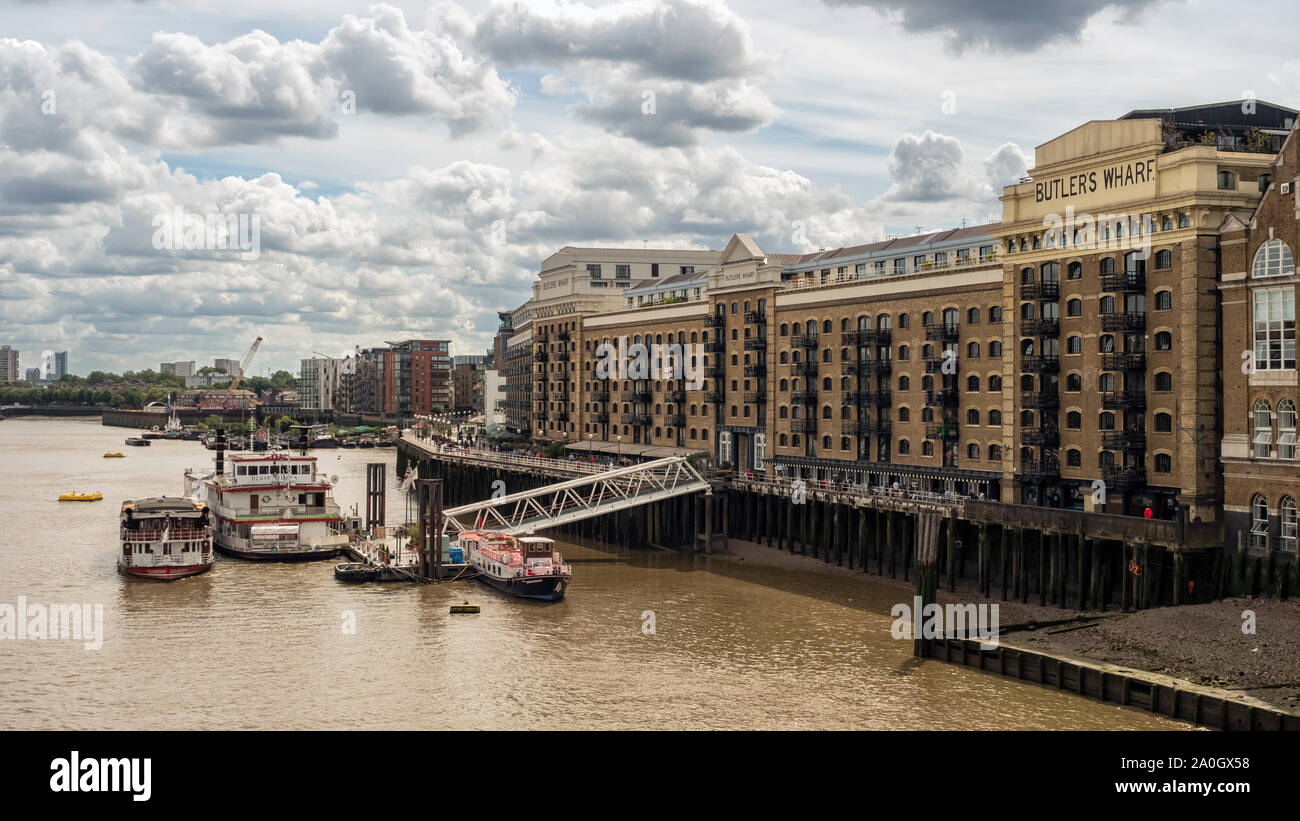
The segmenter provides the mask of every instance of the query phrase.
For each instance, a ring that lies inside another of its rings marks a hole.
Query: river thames
[[[185,467],[210,467],[213,454],[196,442],[158,440],[145,449],[122,445],[136,431],[101,426],[98,420],[19,418],[0,422],[0,603],[89,604],[104,607],[104,646],[88,651],[79,640],[0,640],[0,729],[617,729],[1188,729],[1183,723],[947,664],[913,660],[910,642],[891,639],[889,610],[900,590],[861,578],[724,562],[680,554],[559,544],[575,576],[567,598],[553,605],[510,598],[476,581],[437,585],[343,585],[332,577],[332,562],[261,565],[222,557],[208,574],[170,583],[128,579],[116,573],[119,509],[123,499],[181,493]],[[388,522],[406,519],[391,450],[316,450],[324,473],[339,476],[334,498],[348,512],[363,502],[365,463],[384,460],[389,466]],[[101,503],[58,503],[66,491],[101,491]],[[483,607],[480,615],[449,615],[449,605],[466,599]],[[125,451],[126,459],[103,459],[105,451]],[[654,634],[642,631],[653,612]]]

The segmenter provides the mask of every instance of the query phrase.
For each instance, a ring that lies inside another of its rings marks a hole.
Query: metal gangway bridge
[[[442,535],[446,538],[465,530],[491,530],[516,535],[542,530],[675,497],[709,490],[709,484],[685,457],[674,456],[625,467],[616,468],[530,490],[443,510]]]

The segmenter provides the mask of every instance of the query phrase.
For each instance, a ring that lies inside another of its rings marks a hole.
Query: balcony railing
[[[559,341],[566,342],[571,341],[572,337],[571,331],[563,330],[557,332],[557,338]]]
[[[1021,404],[1024,408],[1040,410],[1058,408],[1060,403],[1060,396],[1055,392],[1026,392],[1021,395]]]
[[[959,435],[959,430],[956,422],[947,422],[943,423],[931,423],[926,425],[926,438],[935,440],[954,441],[958,439]]]
[[[766,324],[766,316],[764,312],[752,310],[744,312],[744,320],[746,324]]]
[[[724,341],[716,340],[703,343],[705,353],[714,354],[718,354],[725,353],[726,349],[726,342]]]
[[[792,432],[809,433],[817,433],[817,419],[813,418],[800,418],[791,420],[790,424]]]
[[[721,390],[715,389],[711,389],[704,392],[704,401],[713,404],[718,404],[725,401],[725,393]]]
[[[1100,275],[1100,284],[1102,292],[1145,292],[1145,274],[1141,272],[1122,272]]]
[[[709,314],[704,321],[704,327],[709,328],[723,328],[726,324],[725,316],[718,314]]]
[[[722,364],[710,364],[705,366],[704,371],[705,378],[710,379],[724,379],[726,375],[726,366]]]
[[[745,391],[743,394],[745,404],[760,404],[765,403],[767,399],[767,395],[765,390],[755,390],[751,391]]]
[[[594,412],[592,416],[593,422],[600,424],[606,424],[609,420],[609,413],[604,411]]]
[[[1129,465],[1111,465],[1102,467],[1102,477],[1108,485],[1119,487],[1131,487],[1137,485],[1144,485],[1146,481],[1145,467]]]
[[[639,403],[648,403],[652,401],[652,392],[648,390],[635,390],[630,393],[631,401]]]
[[[797,405],[813,405],[817,403],[818,399],[818,395],[816,391],[810,390],[801,390],[790,393],[790,403]]]
[[[1060,466],[1059,459],[1052,457],[1046,457],[1040,460],[1024,460],[1021,465],[1020,475],[1026,478],[1040,480],[1060,476]]]
[[[1146,395],[1145,390],[1129,390],[1105,392],[1101,394],[1103,409],[1110,410],[1133,411],[1144,410],[1146,406]]]
[[[1102,314],[1101,319],[1102,329],[1106,331],[1127,332],[1145,331],[1145,311],[1132,311],[1120,313]]]
[[[1135,430],[1123,430],[1119,431],[1103,431],[1102,436],[1102,447],[1109,450],[1144,451],[1146,446],[1146,440],[1145,431]]]
[[[815,334],[796,333],[790,335],[791,347],[816,348],[819,346],[819,335]]]
[[[570,360],[570,352],[566,350],[562,350],[554,353],[554,359],[557,361],[562,361],[566,362]]]
[[[859,360],[859,376],[877,376],[890,374],[892,369],[892,361],[888,359],[875,359],[864,361]]]
[[[767,344],[767,339],[764,337],[749,337],[744,340],[743,346],[744,350],[766,350]]]
[[[537,362],[544,362],[548,361],[548,354],[546,350],[538,348],[534,353],[534,360]]]
[[[1026,356],[1021,358],[1021,373],[1051,373],[1059,371],[1060,364],[1058,355],[1040,355],[1038,356]]]
[[[1031,337],[1059,337],[1060,325],[1059,318],[1037,318],[1020,320],[1020,335]]]
[[[889,389],[880,389],[875,391],[871,391],[859,392],[859,403],[868,407],[888,407],[891,403],[891,393]]]
[[[1059,298],[1059,282],[1054,281],[1025,283],[1021,284],[1021,298],[1028,300],[1054,300]]]
[[[681,427],[685,426],[685,415],[681,413],[674,413],[672,414],[668,414],[665,418],[665,424],[670,427]]]
[[[955,388],[932,390],[926,392],[926,396],[925,405],[931,407],[956,407],[959,402],[959,396]]]
[[[926,340],[931,341],[940,341],[944,342],[957,340],[959,336],[959,327],[958,323],[948,323],[929,323],[924,326]]]
[[[1118,353],[1103,354],[1101,358],[1101,370],[1112,371],[1144,370],[1146,365],[1144,352],[1124,352]]]
[[[686,400],[686,390],[682,388],[673,388],[665,391],[664,396],[664,401],[672,403],[684,403]]]
[[[570,413],[567,411],[560,411],[555,413],[555,417],[557,421],[562,422],[570,422]]]
[[[943,357],[932,357],[923,358],[925,373],[930,374],[944,374],[943,366],[945,361]],[[958,362],[956,357],[951,357],[951,363],[952,372],[955,373],[957,368]]]
[[[757,363],[744,366],[743,372],[745,377],[752,378],[765,378],[767,371],[765,363]]]
[[[815,361],[794,362],[791,367],[791,373],[794,375],[813,377],[817,376],[819,371],[819,363]]]
[[[1021,444],[1026,446],[1055,447],[1060,444],[1060,429],[1054,426],[1022,428],[1020,438]]]
[[[650,424],[651,418],[648,413],[633,413],[629,414],[623,414],[621,418],[623,424],[627,425],[642,426],[646,426]]]

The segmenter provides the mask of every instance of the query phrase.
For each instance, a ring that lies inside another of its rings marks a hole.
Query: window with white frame
[[[1296,366],[1295,292],[1293,288],[1256,289],[1253,296],[1253,319],[1255,350],[1255,369],[1260,370],[1293,370]]]
[[[1291,497],[1284,497],[1280,503],[1279,514],[1280,523],[1279,542],[1279,549],[1284,552],[1295,554],[1297,552],[1298,538],[1297,506],[1295,499]]]
[[[1252,278],[1289,275],[1295,274],[1294,261],[1292,252],[1285,242],[1280,239],[1271,239],[1260,246],[1255,255],[1252,266]]]
[[[1278,421],[1278,459],[1296,459],[1297,414],[1294,402],[1288,399],[1280,401],[1277,409]]]
[[[1278,524],[1282,525],[1278,530],[1278,550],[1289,553],[1295,553],[1297,540],[1296,518],[1296,500],[1288,496],[1283,496],[1282,503],[1278,505]]]
[[[1262,495],[1256,494],[1252,500],[1251,505],[1251,528],[1250,533],[1251,547],[1262,550],[1268,547],[1268,512],[1266,498]]]
[[[1271,454],[1272,428],[1271,409],[1269,403],[1263,399],[1258,399],[1254,406],[1253,413],[1253,437],[1252,441],[1254,449],[1253,454],[1255,458],[1269,458]]]

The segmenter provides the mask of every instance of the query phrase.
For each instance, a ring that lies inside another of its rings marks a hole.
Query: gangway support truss
[[[515,535],[542,530],[675,497],[708,490],[708,484],[685,457],[676,456],[615,469],[522,492],[444,510],[443,533],[448,535],[467,530],[493,530]]]

